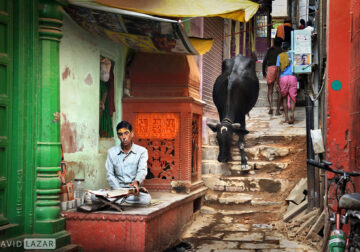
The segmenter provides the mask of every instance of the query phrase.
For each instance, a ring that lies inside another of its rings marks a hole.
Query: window
[[[105,57],[101,56],[100,59],[100,88],[99,107],[100,105],[99,114],[99,133],[100,137],[105,138],[113,138],[114,136],[113,132],[112,117],[115,110],[114,99],[114,76],[113,72],[114,66],[114,62],[109,59]]]

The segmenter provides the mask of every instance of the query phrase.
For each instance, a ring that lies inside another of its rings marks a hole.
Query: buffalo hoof
[[[250,171],[250,166],[247,164],[242,164],[241,167],[241,171],[245,172]]]

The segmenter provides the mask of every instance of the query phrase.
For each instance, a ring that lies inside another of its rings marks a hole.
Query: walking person
[[[278,55],[277,60],[276,66],[278,67],[278,71],[277,78],[280,81],[277,81],[277,89],[280,90],[283,99],[283,105],[285,117],[285,122],[292,124],[294,123],[294,113],[296,101],[297,91],[297,81],[296,77],[292,74],[292,65],[291,56],[288,51],[290,48],[290,43],[286,42],[282,42],[282,48],[283,52]],[[290,108],[290,117],[289,119],[288,112],[288,108]]]
[[[291,43],[291,32],[293,29],[291,25],[291,19],[287,18],[284,22],[284,23],[278,26],[277,28],[276,37],[274,38],[278,38],[282,39],[282,42],[287,42]]]
[[[274,46],[270,47],[267,52],[264,58],[263,63],[263,77],[266,78],[267,82],[268,90],[267,96],[269,104],[269,114],[272,115],[273,111],[272,107],[273,101],[272,96],[273,98],[273,89],[274,85],[277,75],[277,69],[276,64],[278,55],[282,52],[281,45],[281,39],[279,38],[275,38],[274,41]],[[277,94],[278,98],[277,103],[277,107],[275,115],[280,115],[281,94],[278,91]]]
[[[300,19],[300,24],[298,29],[304,29],[306,26],[305,20],[304,19]]]

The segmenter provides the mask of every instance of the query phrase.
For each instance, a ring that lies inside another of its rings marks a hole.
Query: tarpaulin
[[[122,10],[84,1],[70,1],[70,4],[66,8],[66,10],[73,20],[78,23],[81,27],[89,32],[109,39],[127,47],[143,52],[158,53],[198,54],[203,54],[210,50],[213,42],[213,39],[189,38],[187,36],[183,24],[175,20],[156,17],[136,12],[126,10]]]
[[[219,16],[226,18],[233,19],[242,22],[247,22],[257,11],[259,7],[259,4],[246,0],[168,0],[135,0],[131,1],[127,0],[94,0],[94,2],[104,5],[116,8],[129,10],[142,13],[153,15],[171,17],[204,17]]]

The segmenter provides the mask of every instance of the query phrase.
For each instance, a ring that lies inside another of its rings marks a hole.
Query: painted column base
[[[59,218],[59,219],[43,221],[36,221],[34,229],[34,232],[38,234],[52,234],[65,230],[65,219],[63,218]]]

